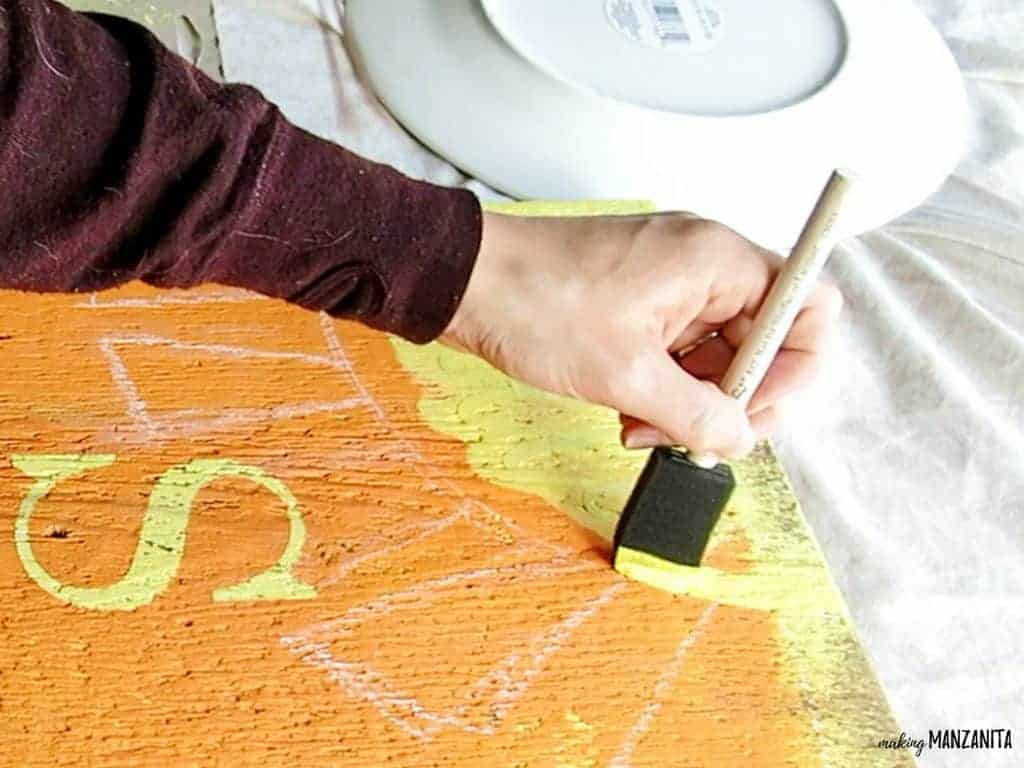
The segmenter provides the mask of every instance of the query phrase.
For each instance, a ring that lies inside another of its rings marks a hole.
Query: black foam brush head
[[[650,554],[674,563],[694,566],[699,565],[710,536],[735,487],[735,478],[728,465],[721,463],[711,469],[705,469],[691,462],[684,453],[670,448],[656,448],[652,452],[618,522],[614,542],[615,549],[623,547]]]

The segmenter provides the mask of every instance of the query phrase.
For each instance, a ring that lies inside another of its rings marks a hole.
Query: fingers
[[[717,235],[709,240],[705,248],[711,275],[705,305],[697,315],[697,320],[717,328],[739,314],[751,315],[762,302],[770,288],[783,262],[780,256],[759,246],[726,227],[717,224]]]
[[[772,406],[781,399],[809,385],[818,374],[822,358],[817,354],[800,350],[784,349],[778,353],[766,372],[762,381],[747,407],[748,414],[753,414]],[[734,348],[721,337],[714,337],[702,343],[680,358],[679,363],[692,376],[719,384],[724,376],[735,354]]]
[[[704,341],[679,358],[680,365],[692,375],[698,378],[714,381],[721,379],[735,355],[735,349],[722,336],[714,336]]]
[[[622,427],[620,434],[620,440],[623,446],[628,449],[640,449],[672,444],[672,439],[667,435],[656,428],[642,421],[626,415],[621,415],[620,420]]]
[[[754,413],[771,406],[781,398],[809,385],[818,374],[832,347],[843,299],[837,289],[826,283],[820,283],[814,290],[801,310],[748,407],[748,413]],[[692,349],[680,359],[681,365],[694,376],[716,382],[722,379],[737,349],[749,334],[753,321],[750,315],[741,312],[723,326],[718,336],[708,339]]]
[[[831,283],[819,282],[812,291],[783,341],[782,348],[818,353],[827,348],[828,343],[836,329],[843,302],[841,293]],[[743,312],[734,316],[721,328],[721,334],[733,348],[738,348],[749,333],[753,323],[754,312]]]
[[[738,348],[749,334],[755,316],[782,264],[782,259],[724,228],[709,228],[701,245],[714,251],[704,308],[690,318],[687,327],[674,331],[668,349],[682,354],[677,361],[670,357],[657,363],[660,391],[624,410],[636,418],[623,422],[622,439],[627,448],[669,444],[730,456],[744,453],[754,437],[768,435],[780,418],[779,402],[809,384],[816,376],[832,340],[842,302],[839,292],[832,286],[821,282],[812,290],[748,406],[749,417],[739,414],[737,405],[714,385],[722,380]]]
[[[620,433],[620,440],[623,446],[628,449],[643,449],[666,445],[672,445],[673,441],[668,435],[647,423],[626,415],[620,415],[620,422],[622,426]],[[773,406],[765,408],[749,416],[750,421],[756,440],[762,440],[770,437],[777,427],[782,419],[782,408]]]
[[[781,420],[781,416],[780,409],[776,407],[768,407],[749,416],[751,425],[758,440],[762,440],[768,438],[774,431]]]
[[[697,342],[711,332],[720,329],[732,347],[736,349],[749,332],[753,319],[784,262],[780,256],[759,246],[720,224],[705,221],[701,223],[703,234],[698,246],[706,255],[710,270],[707,294],[703,308],[696,313],[695,318],[670,341],[670,349],[679,351]],[[783,348],[816,352],[823,348],[835,326],[842,304],[841,294],[833,285],[821,280],[811,292],[784,343]]]
[[[807,387],[817,376],[821,366],[819,356],[811,353],[797,350],[783,350],[778,353],[766,372],[765,376],[752,397],[747,408],[748,413],[752,415],[768,408],[772,408],[782,400]]]
[[[623,388],[610,404],[622,413],[627,413],[650,428],[647,432],[642,429],[637,440],[654,439],[659,444],[680,445],[697,452],[711,452],[724,457],[737,457],[746,454],[753,447],[755,436],[747,417],[739,403],[723,394],[714,384],[696,379],[681,368],[668,353],[652,353],[635,362],[629,375],[621,379]]]

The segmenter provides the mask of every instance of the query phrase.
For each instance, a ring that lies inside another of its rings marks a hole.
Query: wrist
[[[528,238],[529,220],[522,217],[504,215],[484,211],[482,218],[482,229],[479,250],[462,298],[450,322],[438,339],[444,344],[479,355],[480,331],[487,313],[493,314],[505,299],[511,280],[517,271],[522,271],[523,266],[515,267],[516,254],[523,252],[523,244]]]

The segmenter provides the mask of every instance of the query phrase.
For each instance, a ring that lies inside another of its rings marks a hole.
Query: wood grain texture
[[[47,296],[1,293],[4,373],[0,383],[0,761],[5,765],[212,764],[392,766],[873,766],[908,763],[909,757],[873,747],[898,732],[784,476],[767,446],[738,466],[741,486],[706,559],[718,580],[673,596],[625,579],[609,567],[607,537],[643,458],[616,447],[614,415],[515,385],[476,361],[433,345],[420,348],[247,293],[217,288],[181,294],[134,285],[95,296]],[[266,572],[274,577],[262,587],[232,589]],[[298,541],[294,563],[284,555]]]

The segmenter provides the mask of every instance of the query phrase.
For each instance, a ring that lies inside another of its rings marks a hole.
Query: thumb
[[[739,457],[751,451],[756,438],[744,409],[736,400],[727,396],[713,383],[696,379],[678,365],[669,354],[658,352],[644,359],[634,367],[630,375],[621,380],[614,407],[627,414],[648,424],[675,444],[694,452],[708,452],[725,457]]]

